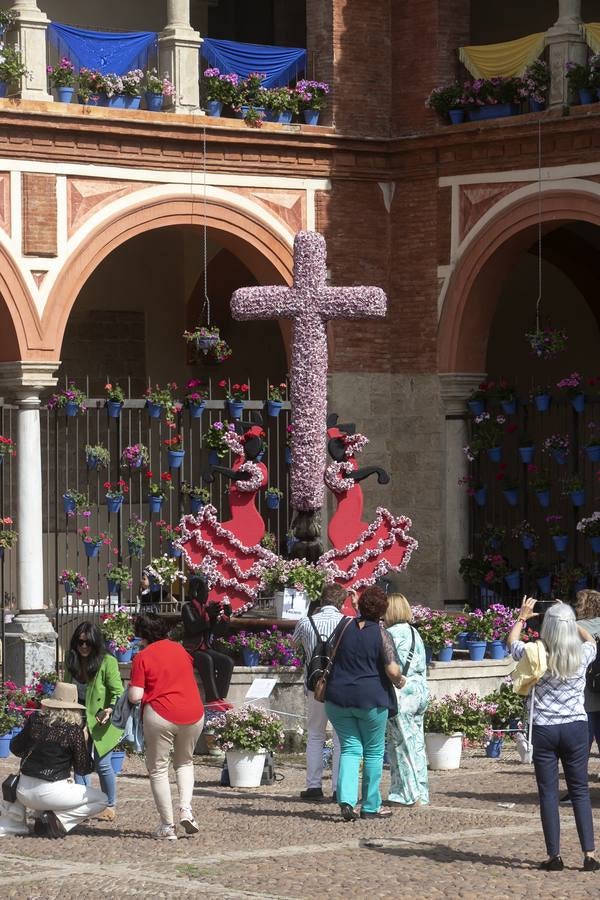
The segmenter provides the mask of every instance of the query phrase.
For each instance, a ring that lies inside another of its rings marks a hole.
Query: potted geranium
[[[516,392],[516,385],[508,381],[508,379],[501,377],[495,386],[494,393],[495,398],[500,404],[504,413],[511,416],[515,414],[517,405]]]
[[[117,482],[112,482],[108,481],[104,482],[104,487],[106,492],[105,496],[108,513],[117,513],[120,511],[123,501],[129,490],[127,482],[120,478]]]
[[[551,479],[547,472],[546,472],[533,465],[529,465],[528,468],[529,482],[535,493],[540,506],[545,507],[549,506],[550,500],[550,493]]]
[[[493,382],[482,382],[470,394],[467,400],[467,405],[471,413],[475,417],[481,415],[484,411],[487,400],[491,396],[494,386]]]
[[[149,465],[149,451],[147,447],[140,443],[138,443],[125,447],[121,455],[121,462],[122,466],[132,469],[138,469]]]
[[[181,526],[179,525],[174,526],[168,523],[164,520],[160,520],[156,523],[160,531],[160,540],[161,544],[165,543],[167,544],[169,556],[175,558],[179,558],[181,555],[181,550],[174,545],[181,535]]]
[[[533,439],[528,435],[522,432],[518,439],[518,446],[520,459],[525,464],[531,464],[533,461],[535,453],[535,449]]]
[[[207,362],[218,363],[224,362],[232,356],[232,350],[231,348],[224,339],[220,338],[215,345],[209,352],[207,358]]]
[[[0,57],[0,97],[6,97],[9,85],[16,84],[20,79],[29,74],[26,66],[24,65],[20,51],[12,47],[4,45],[1,50]]]
[[[166,412],[166,418],[168,422],[173,420],[176,409],[177,403],[172,393],[178,388],[176,382],[169,382],[164,389],[157,385],[146,389],[144,393],[149,416],[157,419],[161,417],[163,410]]]
[[[111,538],[104,532],[92,532],[90,525],[86,525],[77,531],[81,535],[84,546],[85,553],[88,558],[97,558],[101,547],[105,545],[109,546],[112,542]]]
[[[528,99],[530,112],[538,112],[544,110],[547,102],[550,86],[550,73],[548,65],[544,60],[538,59],[528,66],[521,77],[524,93]]]
[[[473,81],[468,81],[463,84],[463,102],[467,110],[468,118],[472,121],[517,115],[522,97],[522,85],[519,78],[511,77],[494,77],[489,79],[477,79]]]
[[[82,596],[82,592],[88,589],[88,583],[86,577],[74,569],[64,569],[58,577],[58,582],[63,585],[65,592],[68,596],[74,593],[78,597]]]
[[[225,715],[213,720],[211,726],[216,742],[226,753],[227,765],[231,787],[256,787],[260,785],[266,754],[274,751],[283,745],[284,733],[281,720],[278,716],[258,707],[250,706],[242,706],[241,708],[229,710]]]
[[[600,511],[594,511],[590,517],[584,517],[577,523],[576,527],[579,532],[589,539],[594,553],[600,553]]]
[[[187,580],[183,572],[180,571],[177,560],[164,554],[153,558],[147,568],[149,575],[160,585],[169,588],[177,579],[183,583]]]
[[[126,537],[128,545],[129,555],[136,557],[140,557],[141,553],[145,546],[146,540],[146,534],[147,522],[135,514],[133,514],[128,523],[126,531]]]
[[[556,550],[561,553],[566,551],[568,543],[568,536],[566,532],[566,527],[562,524],[563,516],[557,514],[555,515],[548,515],[545,518],[549,533],[552,537],[553,543]]]
[[[116,657],[119,663],[130,663],[133,650],[132,642],[134,638],[133,618],[123,608],[114,613],[101,615],[101,630],[105,640],[107,650]]]
[[[456,694],[444,696],[440,699],[430,699],[424,718],[425,740],[429,767],[434,770],[459,768],[461,756],[463,738],[472,741],[482,741],[491,716],[495,715],[497,711],[496,705],[487,701],[468,691],[462,691]]]
[[[283,402],[285,400],[287,389],[287,382],[283,382],[276,385],[269,383],[267,405],[267,412],[270,417],[278,417],[281,411]]]
[[[544,439],[543,446],[543,452],[549,452],[556,463],[563,466],[566,462],[570,444],[570,440],[568,434],[561,434],[555,433]]]
[[[587,435],[585,439],[585,452],[588,459],[592,462],[596,462],[600,461],[600,435],[598,432],[596,423],[594,421],[587,423]],[[0,446],[0,453],[1,451],[1,444]]]
[[[514,476],[507,472],[504,467],[496,474],[495,478],[501,485],[504,497],[509,505],[514,506],[518,505],[519,493],[519,480]]]
[[[526,338],[534,355],[541,359],[550,359],[565,349],[568,336],[565,330],[548,327],[536,327],[533,331],[525,333]]]
[[[491,551],[496,550],[500,547],[505,535],[505,528],[502,526],[486,523],[481,530],[480,535],[481,540],[486,550]]]
[[[226,421],[217,420],[209,426],[205,435],[204,442],[209,449],[209,464],[216,465],[220,459],[224,457],[228,449],[228,445],[223,438],[223,434],[227,431],[235,433],[235,425]]]
[[[238,655],[242,660],[244,666],[253,667],[260,665],[261,659],[261,652],[263,644],[263,638],[261,634],[256,632],[242,630],[227,638],[226,642],[228,651]]]
[[[13,523],[13,520],[11,516],[0,517],[0,560],[3,556],[6,549],[12,549],[16,543],[18,536],[18,532],[10,527]]]
[[[326,106],[327,100],[330,90],[329,84],[310,80],[299,80],[295,88],[299,96],[299,108],[304,118],[306,124],[317,126],[321,110]]]
[[[432,109],[439,114],[442,119],[446,121],[450,119],[451,124],[461,124],[464,120],[465,116],[465,112],[463,104],[463,89],[461,84],[455,82],[454,84],[436,87],[430,93],[425,103],[426,107]]]
[[[69,382],[67,387],[61,389],[51,396],[47,404],[48,410],[64,409],[66,415],[70,417],[75,417],[80,412],[85,412],[87,398],[84,392],[75,386],[75,382]]]
[[[488,412],[484,412],[474,418],[474,426],[473,435],[470,440],[468,446],[471,457],[476,458],[484,449],[492,462],[500,462],[501,458],[501,445],[503,433],[503,426],[506,420],[503,415],[491,416]]]
[[[81,67],[77,77],[77,89],[78,101],[84,105],[95,106],[99,105],[101,101],[101,96],[104,92],[104,76],[97,70],[91,70],[85,67]]]
[[[253,127],[260,127],[265,116],[264,104],[265,98],[265,89],[261,86],[266,77],[265,73],[252,72],[245,78],[238,83],[238,94],[232,109],[249,125]]]
[[[190,413],[190,418],[200,418],[205,407],[205,403],[208,395],[208,392],[203,382],[199,379],[193,378],[188,381],[185,385],[186,389],[185,404]]]
[[[528,551],[533,549],[538,539],[538,535],[533,525],[526,520],[524,520],[514,528],[512,532],[513,539],[520,540],[523,549],[528,550]]]
[[[144,72],[139,69],[134,69],[129,71],[122,76],[123,91],[123,95],[125,99],[125,108],[138,109],[141,104],[141,96],[144,85]]]
[[[575,473],[563,479],[561,493],[565,496],[569,496],[573,506],[578,507],[583,506],[585,501],[585,483],[582,477],[579,473]]]
[[[70,103],[73,97],[75,81],[74,64],[67,57],[62,57],[56,66],[47,66],[47,72],[51,86],[56,89],[57,98],[59,102]]]
[[[566,77],[572,90],[578,94],[580,103],[584,105],[590,104],[596,99],[595,92],[598,85],[598,78],[596,64],[592,65],[592,60],[597,59],[593,56],[587,64],[579,64],[569,60],[565,63]]]
[[[524,717],[524,698],[513,691],[512,686],[512,682],[510,679],[501,684],[499,688],[485,696],[484,700],[488,704],[496,707],[496,711],[491,717],[492,728],[504,730],[517,727],[522,721]]]
[[[12,457],[16,457],[16,445],[14,441],[10,438],[0,435],[0,464],[3,464],[4,458],[8,456]]]
[[[93,445],[88,444],[85,448],[86,462],[88,468],[92,470],[100,468],[107,468],[110,462],[110,452],[103,444]]]
[[[113,385],[113,384],[109,382],[104,385],[107,397],[106,404],[109,417],[115,418],[119,418],[125,399],[125,395],[124,391],[118,383]]]
[[[219,387],[224,389],[227,403],[228,412],[232,419],[240,419],[244,406],[244,401],[247,399],[249,391],[249,385],[245,383],[241,384],[236,383],[232,384],[229,380],[224,379],[219,382]]]
[[[162,472],[160,475],[160,484],[151,480],[153,476],[152,471],[147,471],[145,476],[149,479],[147,489],[148,492],[147,497],[150,513],[156,513],[160,512],[162,504],[166,497],[166,492],[173,489],[171,472]]]
[[[273,625],[265,631],[260,633],[263,641],[260,651],[261,657],[261,663],[272,668],[285,667],[298,668],[302,667],[303,663],[299,657],[297,647],[290,636],[280,631],[277,625]]]
[[[585,395],[582,389],[582,377],[578,372],[573,372],[568,376],[560,380],[557,384],[558,389],[566,392],[570,398],[571,404],[576,412],[583,413],[585,406]]]
[[[239,105],[239,88],[240,80],[238,75],[234,73],[222,74],[218,68],[212,67],[204,70],[202,84],[205,97],[207,116],[220,117],[224,106],[235,108]]]
[[[49,696],[54,692],[55,686],[58,680],[58,673],[54,670],[52,671],[34,672],[33,674],[41,688],[41,691],[44,695]]]
[[[132,583],[132,574],[130,568],[119,563],[109,563],[106,572],[107,584],[109,596],[115,594],[120,594],[122,588],[130,587]]]
[[[145,93],[146,108],[150,111],[158,111],[162,110],[164,98],[173,96],[174,92],[174,86],[169,79],[166,72],[164,76],[160,76],[156,68],[146,70],[144,77],[143,86]]]
[[[440,662],[448,662],[452,660],[454,639],[458,632],[457,624],[453,618],[442,612],[431,610],[429,616],[418,624],[418,629],[425,646],[427,664],[431,661],[432,656],[436,654]]]
[[[63,495],[63,508],[65,513],[69,516],[73,516],[76,512],[84,509],[89,506],[89,499],[87,495],[72,488],[67,488]]]
[[[183,437],[181,433],[177,433],[170,438],[163,440],[163,444],[167,448],[168,454],[168,465],[170,469],[176,469],[181,468],[185,455],[185,450],[183,444]]]
[[[269,487],[265,492],[267,508],[271,509],[275,509],[279,508],[280,502],[283,496],[283,492],[279,489],[275,487]]]
[[[289,124],[292,120],[293,115],[299,112],[300,98],[298,92],[285,86],[282,86],[264,90],[264,105],[267,112],[267,120],[281,124]]]
[[[22,719],[18,712],[11,708],[6,697],[0,696],[0,758],[8,758],[10,755],[10,743],[14,733],[21,723]]]
[[[210,501],[210,491],[206,488],[194,485],[191,485],[186,482],[182,482],[180,489],[182,494],[190,497],[190,510],[193,515],[197,515],[201,508]]]

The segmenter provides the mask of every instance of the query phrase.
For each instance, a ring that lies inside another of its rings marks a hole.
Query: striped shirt
[[[326,605],[311,617],[320,636],[325,639],[329,638],[343,617],[340,611],[334,605]],[[307,615],[299,621],[293,633],[293,640],[298,646],[302,646],[306,664],[310,660],[315,649],[317,641],[317,637]]]

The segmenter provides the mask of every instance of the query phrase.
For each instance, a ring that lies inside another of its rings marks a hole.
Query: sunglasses
[[[79,639],[77,643],[79,647],[80,646],[86,646],[91,647],[92,645],[92,641],[87,639]]]

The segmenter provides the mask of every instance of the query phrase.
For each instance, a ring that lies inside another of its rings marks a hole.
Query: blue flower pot
[[[537,586],[542,593],[549,594],[551,590],[551,577],[549,574],[536,579]]]
[[[491,758],[498,758],[501,756],[502,744],[502,739],[495,739],[490,741],[487,745],[485,749],[486,757]]]
[[[291,465],[292,461],[292,457],[291,448],[287,446],[285,447],[284,456],[285,464],[287,465]]]
[[[275,509],[279,508],[280,504],[280,499],[278,496],[271,494],[266,494],[266,504],[269,509]]]
[[[578,413],[584,412],[585,406],[585,396],[583,392],[577,394],[571,398],[571,404],[574,410]]]
[[[307,109],[303,111],[304,122],[308,125],[312,125],[314,126],[318,125],[320,113],[320,110]]]
[[[0,81],[0,98],[5,98],[7,95],[8,87],[8,83],[5,81]]]
[[[133,542],[128,539],[128,552],[131,557],[140,558],[143,549]]]
[[[139,109],[141,106],[141,95],[132,96],[130,95],[124,95],[125,108],[130,109]]]
[[[281,411],[282,407],[282,401],[267,400],[267,410],[268,416],[273,417],[278,417]]]
[[[92,542],[84,542],[84,547],[86,555],[89,559],[97,558],[102,544],[101,542],[94,543]]]
[[[131,662],[133,652],[133,648],[129,647],[126,651],[121,651],[116,649],[114,654],[117,660],[117,662],[125,664]]]
[[[559,465],[564,465],[567,460],[567,455],[565,451],[557,449],[553,449],[551,455],[555,462]]]
[[[209,452],[208,459],[209,465],[214,466],[219,465],[219,458],[217,450],[212,449]]]
[[[88,469],[93,470],[97,470],[99,467],[99,461],[98,457],[90,455],[86,457],[86,462]]]
[[[258,666],[260,661],[260,657],[259,652],[243,648],[242,651],[242,656],[244,665],[248,667],[254,667]]]
[[[168,450],[168,464],[169,468],[176,469],[181,467],[185,456],[185,450]]]
[[[553,535],[552,540],[555,548],[557,552],[562,553],[566,551],[568,546],[568,535]]]
[[[162,110],[163,104],[163,93],[146,92],[145,97],[146,108],[150,111],[156,112]]]
[[[243,401],[233,400],[227,400],[227,405],[228,411],[230,418],[236,419],[240,419],[243,411],[244,405]]]
[[[10,755],[10,751],[9,747],[12,736],[9,732],[8,734],[0,735],[0,758],[6,758]]]
[[[63,587],[64,591],[67,596],[71,595],[74,591],[75,590],[75,586],[73,582],[66,580],[63,583]]]
[[[66,514],[75,512],[76,508],[76,503],[74,499],[64,493],[63,498],[63,509]]]
[[[496,660],[505,659],[505,646],[503,640],[493,640],[487,642],[487,652],[490,658]]]
[[[537,113],[545,110],[546,106],[545,102],[539,101],[534,100],[530,98],[529,101],[529,110],[533,113]]]
[[[527,446],[519,447],[519,453],[521,460],[524,464],[531,464],[533,461],[535,452],[535,448],[532,444],[532,446]]]
[[[534,401],[537,411],[542,412],[548,411],[551,401],[551,397],[547,394],[541,394],[535,396]]]
[[[67,401],[64,407],[65,412],[66,416],[71,417],[77,417],[79,410],[79,405],[74,401]]]
[[[190,403],[188,409],[189,407],[190,418],[195,419],[200,418],[205,407],[205,402],[203,401],[199,403]]]
[[[468,117],[470,121],[479,121],[491,119],[509,117],[518,113],[518,105],[511,103],[498,103],[496,104],[487,104],[477,107],[468,110]]]
[[[164,498],[159,496],[149,495],[148,497],[149,513],[160,513],[161,509]]]
[[[438,654],[438,660],[441,662],[451,662],[453,655],[453,646],[446,646],[439,650]]]
[[[514,506],[518,505],[519,494],[517,489],[509,489],[503,491],[504,496],[509,505]]]
[[[120,583],[112,579],[107,579],[107,588],[109,596],[115,595],[119,595],[120,591]]]
[[[591,545],[593,553],[600,553],[600,536],[592,536],[588,538]]]
[[[494,447],[487,450],[487,454],[490,461],[494,463],[500,463],[502,458],[502,447]]]
[[[477,505],[481,507],[485,505],[487,498],[487,489],[485,486],[476,490],[473,496]]]
[[[62,87],[56,87],[56,94],[58,102],[65,103],[71,103],[74,93],[74,87],[60,86]]]
[[[160,419],[163,409],[162,405],[153,403],[147,400],[147,407],[150,418]]]
[[[177,548],[172,541],[168,541],[168,549],[169,555],[173,558],[178,558],[182,556],[182,551],[178,546]]]
[[[578,490],[570,493],[572,505],[576,507],[580,507],[584,505],[585,501],[585,490]]]
[[[594,90],[590,88],[579,88],[578,93],[581,106],[582,105],[587,105],[593,103],[596,99]]]
[[[107,405],[108,416],[111,418],[119,418],[123,404],[119,401],[107,400],[106,407]]]
[[[206,115],[213,117],[220,117],[222,113],[223,103],[219,101],[215,100],[209,100],[206,104]]]
[[[197,515],[205,504],[202,500],[196,498],[190,497],[190,508],[192,515]]]
[[[550,503],[550,490],[543,490],[541,491],[535,491],[536,496],[541,507],[548,507]]]
[[[123,765],[126,754],[126,752],[121,750],[113,750],[111,754],[111,766],[115,775],[119,775],[122,770]]]
[[[424,645],[425,655],[426,665],[430,665],[432,661],[433,657],[433,652],[430,646]]]
[[[467,647],[470,660],[475,661],[480,661],[484,659],[487,647],[487,642],[484,640],[467,640]]]
[[[520,572],[517,570],[505,574],[504,579],[507,586],[510,590],[518,590],[520,585]]]
[[[467,404],[470,411],[473,416],[476,417],[480,415],[484,412],[485,408],[485,403],[481,400],[468,400]]]
[[[278,113],[275,121],[279,124],[290,124],[292,120],[292,112],[289,110],[283,110]]]
[[[106,501],[107,509],[109,513],[117,513],[120,511],[123,501],[123,496],[113,497],[106,496]]]
[[[121,94],[116,94],[108,98],[108,107],[122,109],[126,108],[127,103],[125,95]]]
[[[586,447],[585,451],[588,458],[591,462],[600,462],[600,444],[597,445],[591,445]]]
[[[530,535],[523,534],[525,535],[521,535],[521,542],[523,549],[528,551],[533,549],[535,546],[535,538]]]
[[[517,403],[516,399],[505,401],[501,401],[501,407],[505,415],[511,416],[516,414],[517,407]]]
[[[456,125],[464,123],[465,119],[465,109],[452,109],[448,111],[449,118],[452,125]]]

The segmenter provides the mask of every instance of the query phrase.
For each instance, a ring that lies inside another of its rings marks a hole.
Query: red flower
[[[108,490],[109,489],[111,488],[111,484],[110,481],[106,481],[108,482],[104,482],[103,487]]]
[[[245,393],[249,390],[249,388],[248,384],[245,384],[245,383],[240,386],[241,391]]]
[[[170,473],[168,472],[162,472],[160,476],[161,480],[166,482],[170,482],[172,481],[172,477]]]
[[[149,470],[148,469],[145,473],[146,477],[148,478],[152,478],[153,476],[153,472]]]
[[[226,379],[223,379],[217,383],[220,388],[224,388],[227,386],[227,382]]]

